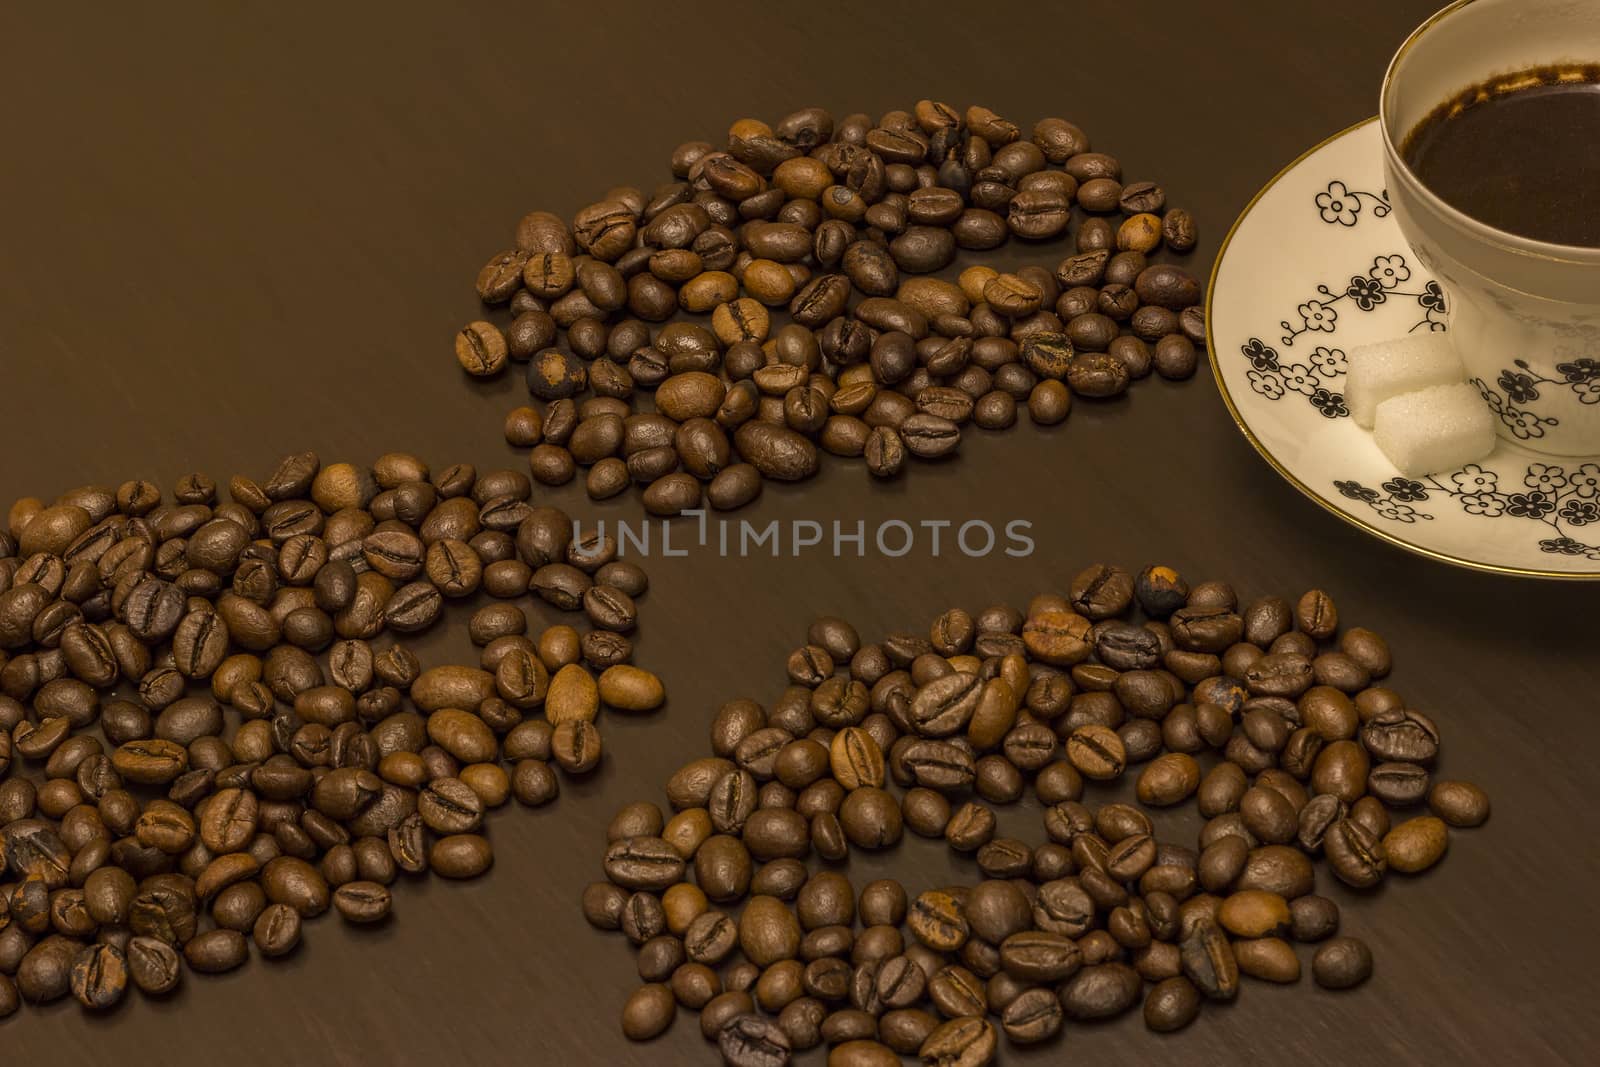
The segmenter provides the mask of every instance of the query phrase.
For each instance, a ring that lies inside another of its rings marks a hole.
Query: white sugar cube
[[[1365,429],[1373,429],[1378,406],[1389,398],[1429,387],[1466,381],[1465,370],[1446,333],[1430,331],[1395,340],[1354,348],[1348,352],[1348,371],[1344,394],[1346,404],[1355,423]]]
[[[1495,444],[1494,419],[1478,388],[1466,382],[1431,387],[1387,399],[1377,406],[1375,440],[1386,456],[1409,478],[1455,469],[1488,456]]]

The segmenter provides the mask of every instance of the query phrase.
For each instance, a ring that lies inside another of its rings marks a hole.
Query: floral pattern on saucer
[[[1581,404],[1600,404],[1600,360],[1585,357],[1555,365],[1562,378],[1549,378],[1534,370],[1526,360],[1513,360],[1513,368],[1502,370],[1493,387],[1480,378],[1471,379],[1495,414],[1518,440],[1535,440],[1544,436],[1546,428],[1560,425],[1556,416],[1542,416],[1530,409],[1541,399],[1543,387],[1572,390]]]
[[[1287,349],[1307,334],[1332,335],[1339,327],[1339,305],[1348,300],[1347,309],[1369,314],[1395,299],[1398,306],[1414,305],[1422,312],[1404,331],[1445,330],[1445,299],[1439,283],[1428,279],[1415,288],[1401,288],[1412,278],[1412,271],[1403,253],[1374,256],[1364,273],[1352,274],[1340,293],[1325,283],[1316,285],[1316,296],[1296,305],[1297,323],[1286,318],[1280,322],[1278,343]],[[1251,389],[1269,400],[1279,400],[1290,392],[1301,394],[1325,418],[1341,418],[1349,415],[1337,380],[1344,375],[1347,363],[1344,350],[1320,344],[1302,361],[1292,361],[1254,335],[1239,349],[1252,366],[1247,376]],[[1322,208],[1322,216],[1326,222],[1329,208]]]
[[[1345,499],[1363,502],[1382,518],[1404,524],[1433,519],[1433,515],[1412,506],[1437,498],[1454,500],[1466,515],[1490,518],[1506,517],[1536,520],[1546,525],[1551,535],[1537,541],[1541,552],[1574,556],[1600,561],[1600,463],[1585,462],[1570,470],[1559,464],[1530,463],[1519,484],[1503,490],[1498,473],[1473,463],[1449,475],[1430,475],[1418,480],[1398,476],[1382,483],[1379,490],[1369,489],[1356,480],[1336,480],[1333,485]],[[1593,544],[1579,539],[1580,532],[1592,539]],[[1592,534],[1581,528],[1595,526]]]
[[[1370,217],[1380,219],[1388,215],[1391,210],[1386,189],[1378,193],[1350,189],[1344,181],[1334,180],[1328,183],[1325,189],[1315,195],[1314,200],[1323,223],[1352,227],[1356,225],[1367,202],[1371,202]]]
[[[1569,388],[1585,403],[1600,403],[1600,361],[1577,360],[1558,366],[1559,377],[1542,377],[1518,359],[1492,380],[1473,379],[1486,403],[1518,443],[1499,438],[1493,454],[1476,464],[1419,478],[1401,477],[1377,447],[1371,434],[1355,426],[1344,398],[1348,349],[1417,332],[1447,329],[1447,297],[1438,282],[1425,276],[1397,227],[1383,182],[1378,127],[1369,121],[1322,144],[1273,180],[1237,223],[1218,259],[1208,306],[1212,362],[1219,387],[1251,442],[1296,486],[1357,525],[1413,551],[1470,567],[1540,576],[1600,578],[1600,456],[1546,457],[1520,447],[1520,442],[1536,443],[1554,419],[1535,410],[1541,396]],[[1280,308],[1275,329],[1265,315]]]

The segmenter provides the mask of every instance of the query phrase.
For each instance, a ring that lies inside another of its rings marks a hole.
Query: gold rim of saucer
[[[1279,170],[1253,195],[1230,227],[1216,254],[1205,297],[1206,348],[1213,380],[1230,416],[1243,436],[1255,450],[1285,480],[1321,507],[1344,522],[1408,552],[1460,567],[1481,572],[1529,578],[1543,578],[1574,582],[1600,582],[1600,572],[1578,573],[1516,567],[1482,562],[1448,554],[1408,541],[1339,508],[1292,473],[1257,437],[1242,417],[1224,379],[1212,327],[1214,298],[1221,266],[1236,231],[1264,195],[1305,160],[1329,144],[1380,119],[1377,114],[1336,132],[1308,148]]]

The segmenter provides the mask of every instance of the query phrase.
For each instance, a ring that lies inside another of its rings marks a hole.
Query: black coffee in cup
[[[1559,244],[1600,247],[1600,65],[1564,65],[1523,71],[1471,87],[1434,109],[1405,137],[1401,155],[1425,185],[1448,204],[1489,225],[1527,238]]]

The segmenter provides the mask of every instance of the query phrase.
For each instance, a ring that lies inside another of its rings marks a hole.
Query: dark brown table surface
[[[775,118],[805,104],[877,114],[923,97],[986,105],[1023,123],[1053,113],[1076,120],[1135,177],[1156,177],[1203,225],[1198,272],[1255,190],[1304,148],[1372,112],[1385,61],[1431,0],[1308,5],[1231,2],[730,5],[719,10],[607,4],[463,7],[391,3],[243,9],[214,4],[4,8],[0,31],[0,501],[141,476],[169,486],[185,471],[262,473],[292,449],[363,462],[391,449],[488,468],[525,462],[501,438],[502,414],[521,397],[520,375],[473,389],[450,358],[451,333],[476,311],[472,275],[529,208],[570,212],[615,183],[658,184],[676,141],[718,137],[741,115]],[[496,868],[475,883],[403,886],[393,923],[365,933],[321,920],[292,960],[189,981],[179,996],[90,1020],[70,1000],[0,1024],[5,1063],[202,1064],[335,1063],[712,1063],[691,1015],[655,1044],[629,1045],[616,1022],[635,975],[629,946],[584,925],[576,898],[598,871],[605,824],[619,803],[658,792],[671,768],[706,751],[706,724],[724,699],[778,695],[784,658],[821,612],[852,618],[868,638],[925,624],[948,605],[1022,604],[1090,562],[1172,562],[1193,578],[1230,578],[1245,596],[1326,587],[1346,619],[1384,632],[1398,654],[1393,683],[1444,727],[1443,771],[1489,788],[1496,812],[1484,830],[1455,833],[1447,862],[1365,898],[1330,888],[1379,957],[1375,979],[1351,995],[1257,984],[1174,1039],[1148,1034],[1135,1013],[1109,1026],[1070,1026],[1062,1042],[1011,1062],[1103,1055],[1120,1061],[1538,1063],[1579,1059],[1599,988],[1596,931],[1597,588],[1488,577],[1412,557],[1336,521],[1274,475],[1236,431],[1204,370],[1186,385],[1147,381],[1116,405],[1081,405],[1061,428],[971,435],[959,458],[880,488],[857,466],[830,465],[812,484],[768,491],[743,518],[1029,520],[1039,548],[1029,559],[912,556],[725,560],[706,554],[652,560],[636,658],[668,681],[671,706],[653,718],[605,721],[605,768],[541,811],[507,810],[493,821]],[[916,840],[888,855],[850,859],[855,881],[892,873],[916,890],[978,875],[939,844]],[[573,487],[539,495],[592,515],[640,517],[637,496],[594,507]],[[1002,812],[1003,829],[1042,841],[1033,801]],[[471,651],[463,635],[437,633],[422,644],[430,663]],[[1193,834],[1194,814],[1162,823]]]

